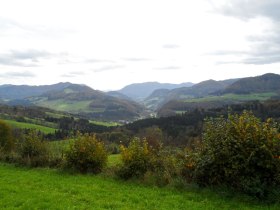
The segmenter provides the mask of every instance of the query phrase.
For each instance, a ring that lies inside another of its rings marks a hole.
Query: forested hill
[[[230,85],[221,92],[224,93],[229,93],[242,94],[255,93],[272,92],[276,92],[276,91],[280,92],[280,75],[276,74],[269,73],[261,76],[245,78],[241,79]]]
[[[182,100],[186,99],[204,97],[217,92],[217,91],[221,91],[225,89],[225,88],[233,83],[239,79],[231,79],[229,80],[218,81],[212,80],[207,80],[194,85],[190,87],[183,87],[170,90],[157,90],[153,92],[150,96],[145,99],[145,105],[152,109],[156,110],[157,109],[170,101],[175,100]]]
[[[139,83],[131,84],[125,87],[118,91],[119,92],[137,101],[140,101],[144,99],[150,95],[154,91],[158,89],[171,89],[183,87],[189,87],[193,85],[194,84],[189,82],[178,84],[163,83],[155,82],[146,82],[144,83]]]
[[[211,117],[215,117],[226,116],[230,113],[232,114],[236,113],[241,114],[244,110],[251,111],[255,114],[254,115],[264,120],[268,118],[272,118],[280,123],[280,100],[269,100],[262,102],[256,101],[252,101],[238,104],[226,105],[217,108],[203,109],[195,109],[191,111],[176,115],[167,117],[153,118],[145,119],[136,121],[133,123],[126,125],[126,128],[136,133],[140,132],[146,128],[158,127],[164,132],[165,138],[165,143],[173,145],[188,145],[192,143],[196,138],[200,138],[202,132],[204,119]]]
[[[65,88],[71,84],[72,83],[56,83],[58,84],[50,85],[33,86],[25,85],[1,85],[0,88],[0,98],[3,99],[10,100],[19,99],[23,99],[27,97],[33,96],[37,96],[49,91],[61,90]]]
[[[144,111],[144,107],[135,102],[130,100],[122,99],[107,95],[107,94],[101,91],[95,90],[85,85],[72,84],[61,90],[47,92],[39,96],[27,98],[29,102],[35,105],[76,114],[80,114],[80,115],[90,119],[115,120],[133,120],[137,119],[141,117]]]

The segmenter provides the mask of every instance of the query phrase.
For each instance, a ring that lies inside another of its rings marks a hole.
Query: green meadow
[[[115,122],[108,122],[102,121],[90,120],[90,124],[91,123],[98,125],[109,127],[121,125],[119,123]]]
[[[14,120],[4,120],[6,123],[13,127],[20,128],[35,129],[40,131],[46,134],[50,133],[54,133],[56,129],[53,128],[40,125],[33,124],[29,123],[22,122],[18,122]]]
[[[38,105],[52,109],[59,110],[57,111],[72,112],[87,111],[89,110],[89,106],[92,101],[88,100],[89,101],[72,101],[74,102],[63,100],[64,99],[60,99],[58,100],[53,100],[51,101],[43,100],[39,102],[38,101]]]
[[[153,209],[158,210],[162,209],[171,210],[182,209],[213,210],[225,209],[236,210],[259,210],[264,209],[275,210],[279,210],[279,205],[275,204],[271,205],[260,204],[247,197],[235,195],[227,192],[220,191],[219,193],[209,189],[200,189],[196,187],[189,187],[180,190],[170,187],[158,188],[160,187],[147,186],[132,181],[128,182],[106,177],[102,175],[86,175],[72,174],[53,169],[40,168],[34,169],[18,167],[6,164],[0,164],[0,209],[125,209],[129,210],[134,209]]]
[[[207,96],[202,98],[198,98],[186,99],[185,102],[202,102],[221,101],[247,101],[258,100],[262,101],[270,99],[272,97],[277,95],[278,94],[273,92],[270,92],[266,93],[262,93],[244,94],[227,94],[219,96]]]

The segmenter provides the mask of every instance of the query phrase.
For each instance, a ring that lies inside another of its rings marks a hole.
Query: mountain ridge
[[[147,97],[154,91],[158,89],[172,89],[180,87],[189,87],[193,85],[193,83],[189,82],[187,82],[179,84],[166,83],[152,82],[145,82],[143,83],[134,83],[126,86],[118,91],[119,92],[125,95],[126,95],[134,100],[139,101],[141,101]]]

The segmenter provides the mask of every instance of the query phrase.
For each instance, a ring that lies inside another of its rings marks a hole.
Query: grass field
[[[272,97],[277,95],[277,93],[269,92],[268,93],[264,93],[246,94],[227,94],[219,96],[209,96],[201,98],[186,99],[185,102],[202,102],[219,101],[244,101],[259,100],[261,101],[266,100]]]
[[[115,166],[119,164],[121,164],[121,155],[119,154],[112,154],[114,155],[109,155],[108,158],[108,164],[107,162],[108,166],[108,167]]]
[[[63,100],[62,99],[60,100],[44,101],[44,100],[37,102],[37,105],[60,111],[72,112],[87,111],[87,110],[90,111],[89,108],[89,106],[92,101],[76,101],[74,102]]]
[[[34,124],[22,122],[18,122],[13,120],[2,120],[4,121],[8,124],[13,127],[21,128],[34,129],[39,130],[44,133],[48,134],[49,133],[54,133],[56,129],[48,127]]]
[[[219,194],[208,189],[201,190],[193,187],[185,190],[180,191],[172,188],[162,188],[145,186],[132,182],[126,182],[104,177],[101,175],[96,176],[90,175],[76,175],[64,173],[53,169],[32,169],[16,167],[12,165],[0,164],[0,209],[125,209],[146,209],[144,210],[153,209],[158,210],[162,209],[171,210],[197,209],[210,210],[228,209],[233,210],[259,210],[264,209],[275,210],[279,210],[279,205],[276,204],[268,206],[264,204],[258,204],[245,197],[241,197],[221,193]]]
[[[109,127],[121,125],[119,123],[115,122],[110,122],[100,121],[90,120],[90,124],[91,123],[98,125]]]

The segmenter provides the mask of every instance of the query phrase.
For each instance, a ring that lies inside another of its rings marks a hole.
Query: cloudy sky
[[[197,82],[209,79],[217,80],[259,75],[270,72],[280,73],[280,0],[197,0],[193,1],[179,0],[61,0],[10,0],[0,2],[0,84],[28,84],[32,85],[49,84],[68,81],[73,83],[86,84],[96,89],[107,90],[119,89],[128,84],[137,82],[154,81],[174,83],[191,82]]]

